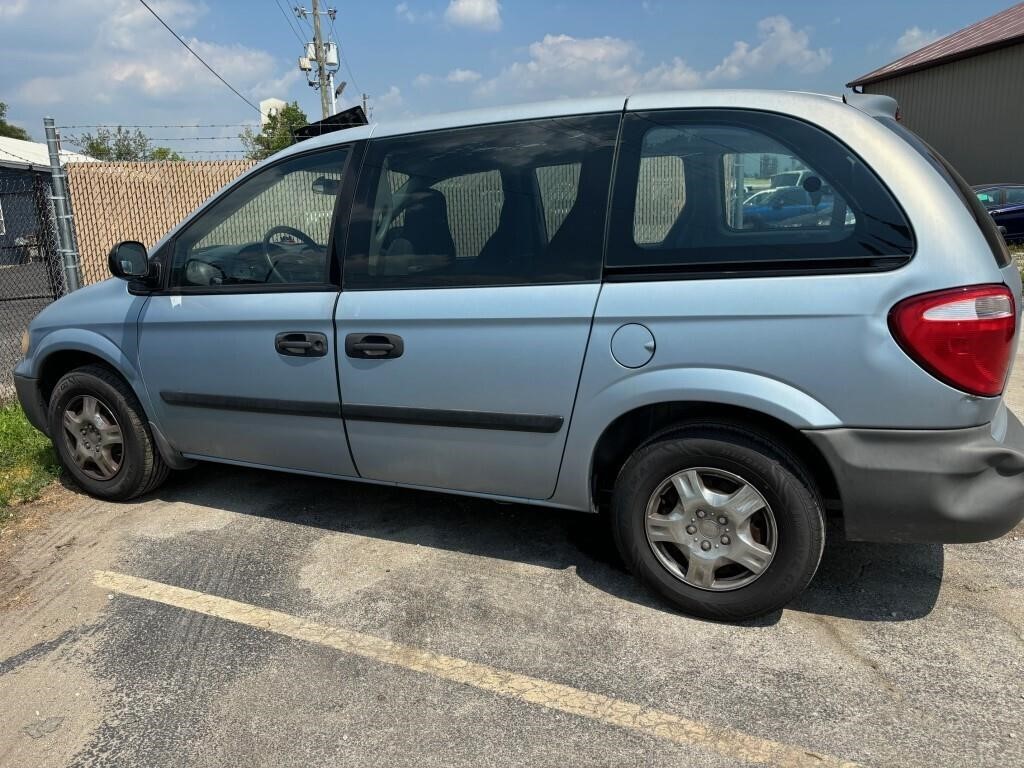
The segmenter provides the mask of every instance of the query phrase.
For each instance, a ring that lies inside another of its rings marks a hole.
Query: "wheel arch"
[[[48,402],[54,387],[62,376],[75,368],[90,364],[100,364],[112,370],[128,383],[143,406],[144,412],[148,414],[152,412],[141,376],[131,361],[117,345],[106,337],[94,332],[81,329],[62,329],[46,336],[39,349],[34,352],[33,376],[39,380],[41,392],[44,402]]]
[[[593,505],[599,509],[606,505],[620,469],[634,452],[643,445],[694,422],[710,422],[747,428],[781,444],[787,451],[799,460],[817,486],[829,509],[836,511],[841,510],[841,500],[836,479],[824,455],[800,430],[774,416],[745,407],[708,401],[673,400],[642,405],[620,415],[605,427],[592,451],[590,466],[590,492]]]

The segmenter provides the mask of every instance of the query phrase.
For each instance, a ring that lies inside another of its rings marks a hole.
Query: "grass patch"
[[[59,474],[59,465],[50,440],[31,426],[17,401],[0,406],[0,525],[13,515],[12,508],[14,504],[36,498],[45,486]]]

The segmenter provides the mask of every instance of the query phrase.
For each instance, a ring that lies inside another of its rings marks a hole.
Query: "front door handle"
[[[345,353],[350,357],[362,359],[388,359],[400,357],[404,351],[404,343],[401,337],[393,334],[373,333],[368,334],[360,333],[347,334],[345,341]]]
[[[326,336],[322,333],[308,332],[286,332],[277,334],[275,338],[275,348],[278,353],[285,356],[324,357],[328,351],[328,344]]]

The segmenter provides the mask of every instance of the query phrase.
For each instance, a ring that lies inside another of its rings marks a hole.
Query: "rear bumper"
[[[1014,415],[1002,407],[994,423],[973,428],[952,430],[902,430],[846,429],[806,431],[807,437],[822,451],[835,476],[841,496],[847,539],[880,542],[949,543],[983,541],[998,538],[1016,526],[1024,516],[1024,428]]]
[[[46,404],[43,399],[38,379],[27,377],[15,373],[13,377],[17,396],[29,422],[37,429],[45,434],[48,432],[46,422]]]

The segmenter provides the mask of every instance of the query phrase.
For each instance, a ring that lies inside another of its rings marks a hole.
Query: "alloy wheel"
[[[749,482],[736,474],[716,468],[695,467],[674,473],[658,486],[649,500],[645,515],[645,529],[648,542],[658,561],[676,578],[691,586],[710,591],[727,591],[747,586],[763,574],[773,559],[778,543],[777,525],[772,510],[763,495]]]
[[[121,429],[111,409],[94,395],[78,395],[70,400],[64,408],[62,419],[64,441],[71,458],[79,469],[89,478],[105,481],[114,478],[120,470],[123,456],[123,438]]]

